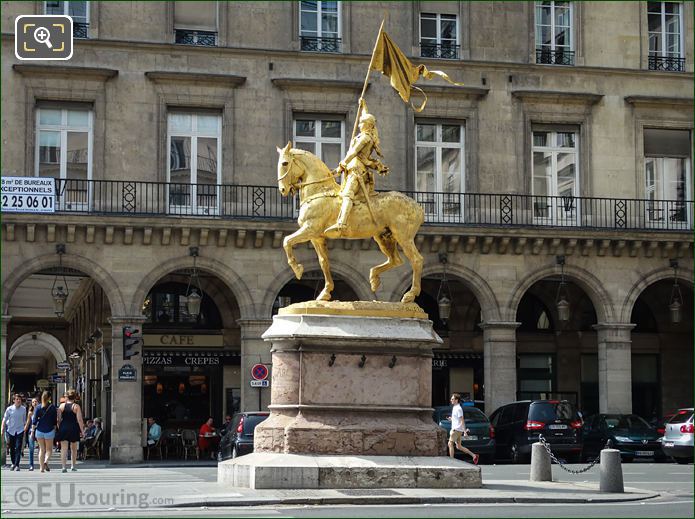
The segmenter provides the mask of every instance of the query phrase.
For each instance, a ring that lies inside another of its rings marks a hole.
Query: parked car
[[[222,461],[233,458],[253,452],[254,444],[254,433],[255,427],[270,415],[266,412],[246,412],[235,414],[232,419],[231,425],[227,430],[228,432],[221,438],[218,453],[218,461]]]
[[[549,445],[553,453],[559,457],[571,462],[580,462],[582,452],[582,420],[573,404],[564,400],[527,400],[514,402],[498,408],[490,417],[490,421],[495,430],[496,450],[496,459],[509,458],[515,463],[524,463],[530,461],[531,445],[539,440],[541,434]]]
[[[666,422],[667,424],[676,413],[672,411],[662,417],[652,424],[656,429],[657,433],[661,436],[665,435],[665,430]]]
[[[681,464],[693,462],[694,436],[693,408],[684,408],[678,410],[676,413],[666,425],[665,433],[662,439],[662,448],[665,455],[674,458],[677,463]]]
[[[465,425],[469,432],[469,436],[462,438],[462,445],[466,447],[474,453],[480,455],[481,462],[486,463],[493,463],[495,450],[495,433],[486,415],[476,407],[462,403],[462,407]],[[435,408],[433,415],[435,422],[446,431],[447,439],[451,429],[451,420],[452,406],[439,406]],[[460,451],[456,450],[455,457],[470,461],[470,459]]]
[[[607,441],[611,439],[612,447],[620,451],[622,461],[630,462],[637,458],[652,458],[658,461],[662,461],[666,458],[663,453],[656,428],[651,426],[640,416],[632,414],[598,414],[587,418],[583,429],[584,441],[583,451],[586,458],[594,459],[606,445]]]

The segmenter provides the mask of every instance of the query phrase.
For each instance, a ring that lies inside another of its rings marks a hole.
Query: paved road
[[[75,473],[62,474],[54,468],[49,475],[24,470],[18,473],[2,470],[2,517],[45,516],[64,517],[85,516],[158,517],[165,515],[173,517],[217,516],[248,517],[379,517],[501,517],[693,517],[693,465],[635,463],[623,465],[624,480],[627,487],[659,492],[663,495],[656,499],[628,503],[596,504],[467,504],[364,506],[301,506],[210,508],[201,507],[161,509],[185,487],[187,495],[205,494],[216,480],[216,469],[212,467],[183,467],[166,469],[109,467],[99,469],[83,467]],[[529,465],[495,465],[482,467],[484,481],[503,480],[528,480]],[[564,482],[598,482],[598,467],[580,476],[569,475],[553,465],[554,479]],[[24,499],[28,506],[19,509],[13,504]],[[42,493],[52,496],[42,502]],[[55,505],[58,493],[61,506]]]

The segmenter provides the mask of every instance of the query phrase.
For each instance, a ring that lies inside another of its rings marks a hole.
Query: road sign
[[[253,387],[266,388],[270,386],[270,381],[268,380],[251,380],[250,382],[250,386]]]
[[[129,364],[124,364],[118,371],[118,381],[137,381],[137,370],[133,366]]]
[[[69,371],[70,369],[70,363],[68,362],[61,362],[57,364],[57,369],[63,371]]]
[[[269,374],[267,366],[263,364],[255,364],[251,370],[251,375],[254,380],[266,380]],[[260,387],[259,385],[255,387]]]
[[[54,375],[52,376],[51,377],[51,381],[54,383],[65,383],[65,377],[60,375]]]

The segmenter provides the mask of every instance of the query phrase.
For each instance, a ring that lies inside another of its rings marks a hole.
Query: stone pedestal
[[[445,437],[443,432],[432,420],[431,397],[431,371],[432,347],[441,342],[427,319],[392,317],[368,317],[353,315],[290,314],[276,316],[263,338],[272,343],[271,415],[255,429],[255,453],[266,453],[384,456],[436,456],[445,454]]]

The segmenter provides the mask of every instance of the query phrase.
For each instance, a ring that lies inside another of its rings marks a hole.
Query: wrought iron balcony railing
[[[421,50],[421,57],[445,59],[459,59],[459,45],[447,44],[436,44],[422,43],[420,44]]]
[[[86,39],[90,36],[88,34],[89,28],[89,23],[73,22],[73,37],[77,39]]]
[[[574,65],[574,56],[576,52],[562,49],[553,50],[544,48],[536,48],[536,63],[541,64],[568,65]]]
[[[517,227],[553,227],[582,229],[687,231],[693,229],[693,201],[677,200],[653,200],[618,198],[557,197],[511,194],[449,193],[412,191],[406,193],[417,201],[425,211],[425,223],[431,225]],[[56,179],[56,212],[106,215],[198,217],[211,218],[293,220],[297,218],[299,205],[297,199],[282,197],[275,186],[195,184],[97,180],[93,181]]]
[[[650,70],[672,71],[681,72],[685,71],[685,58],[658,56],[649,55],[648,60],[648,66]]]
[[[217,46],[217,32],[183,29],[175,29],[175,43],[178,44],[203,46]]]
[[[341,38],[324,38],[300,36],[301,44],[301,51],[318,52],[337,53],[341,52]]]

